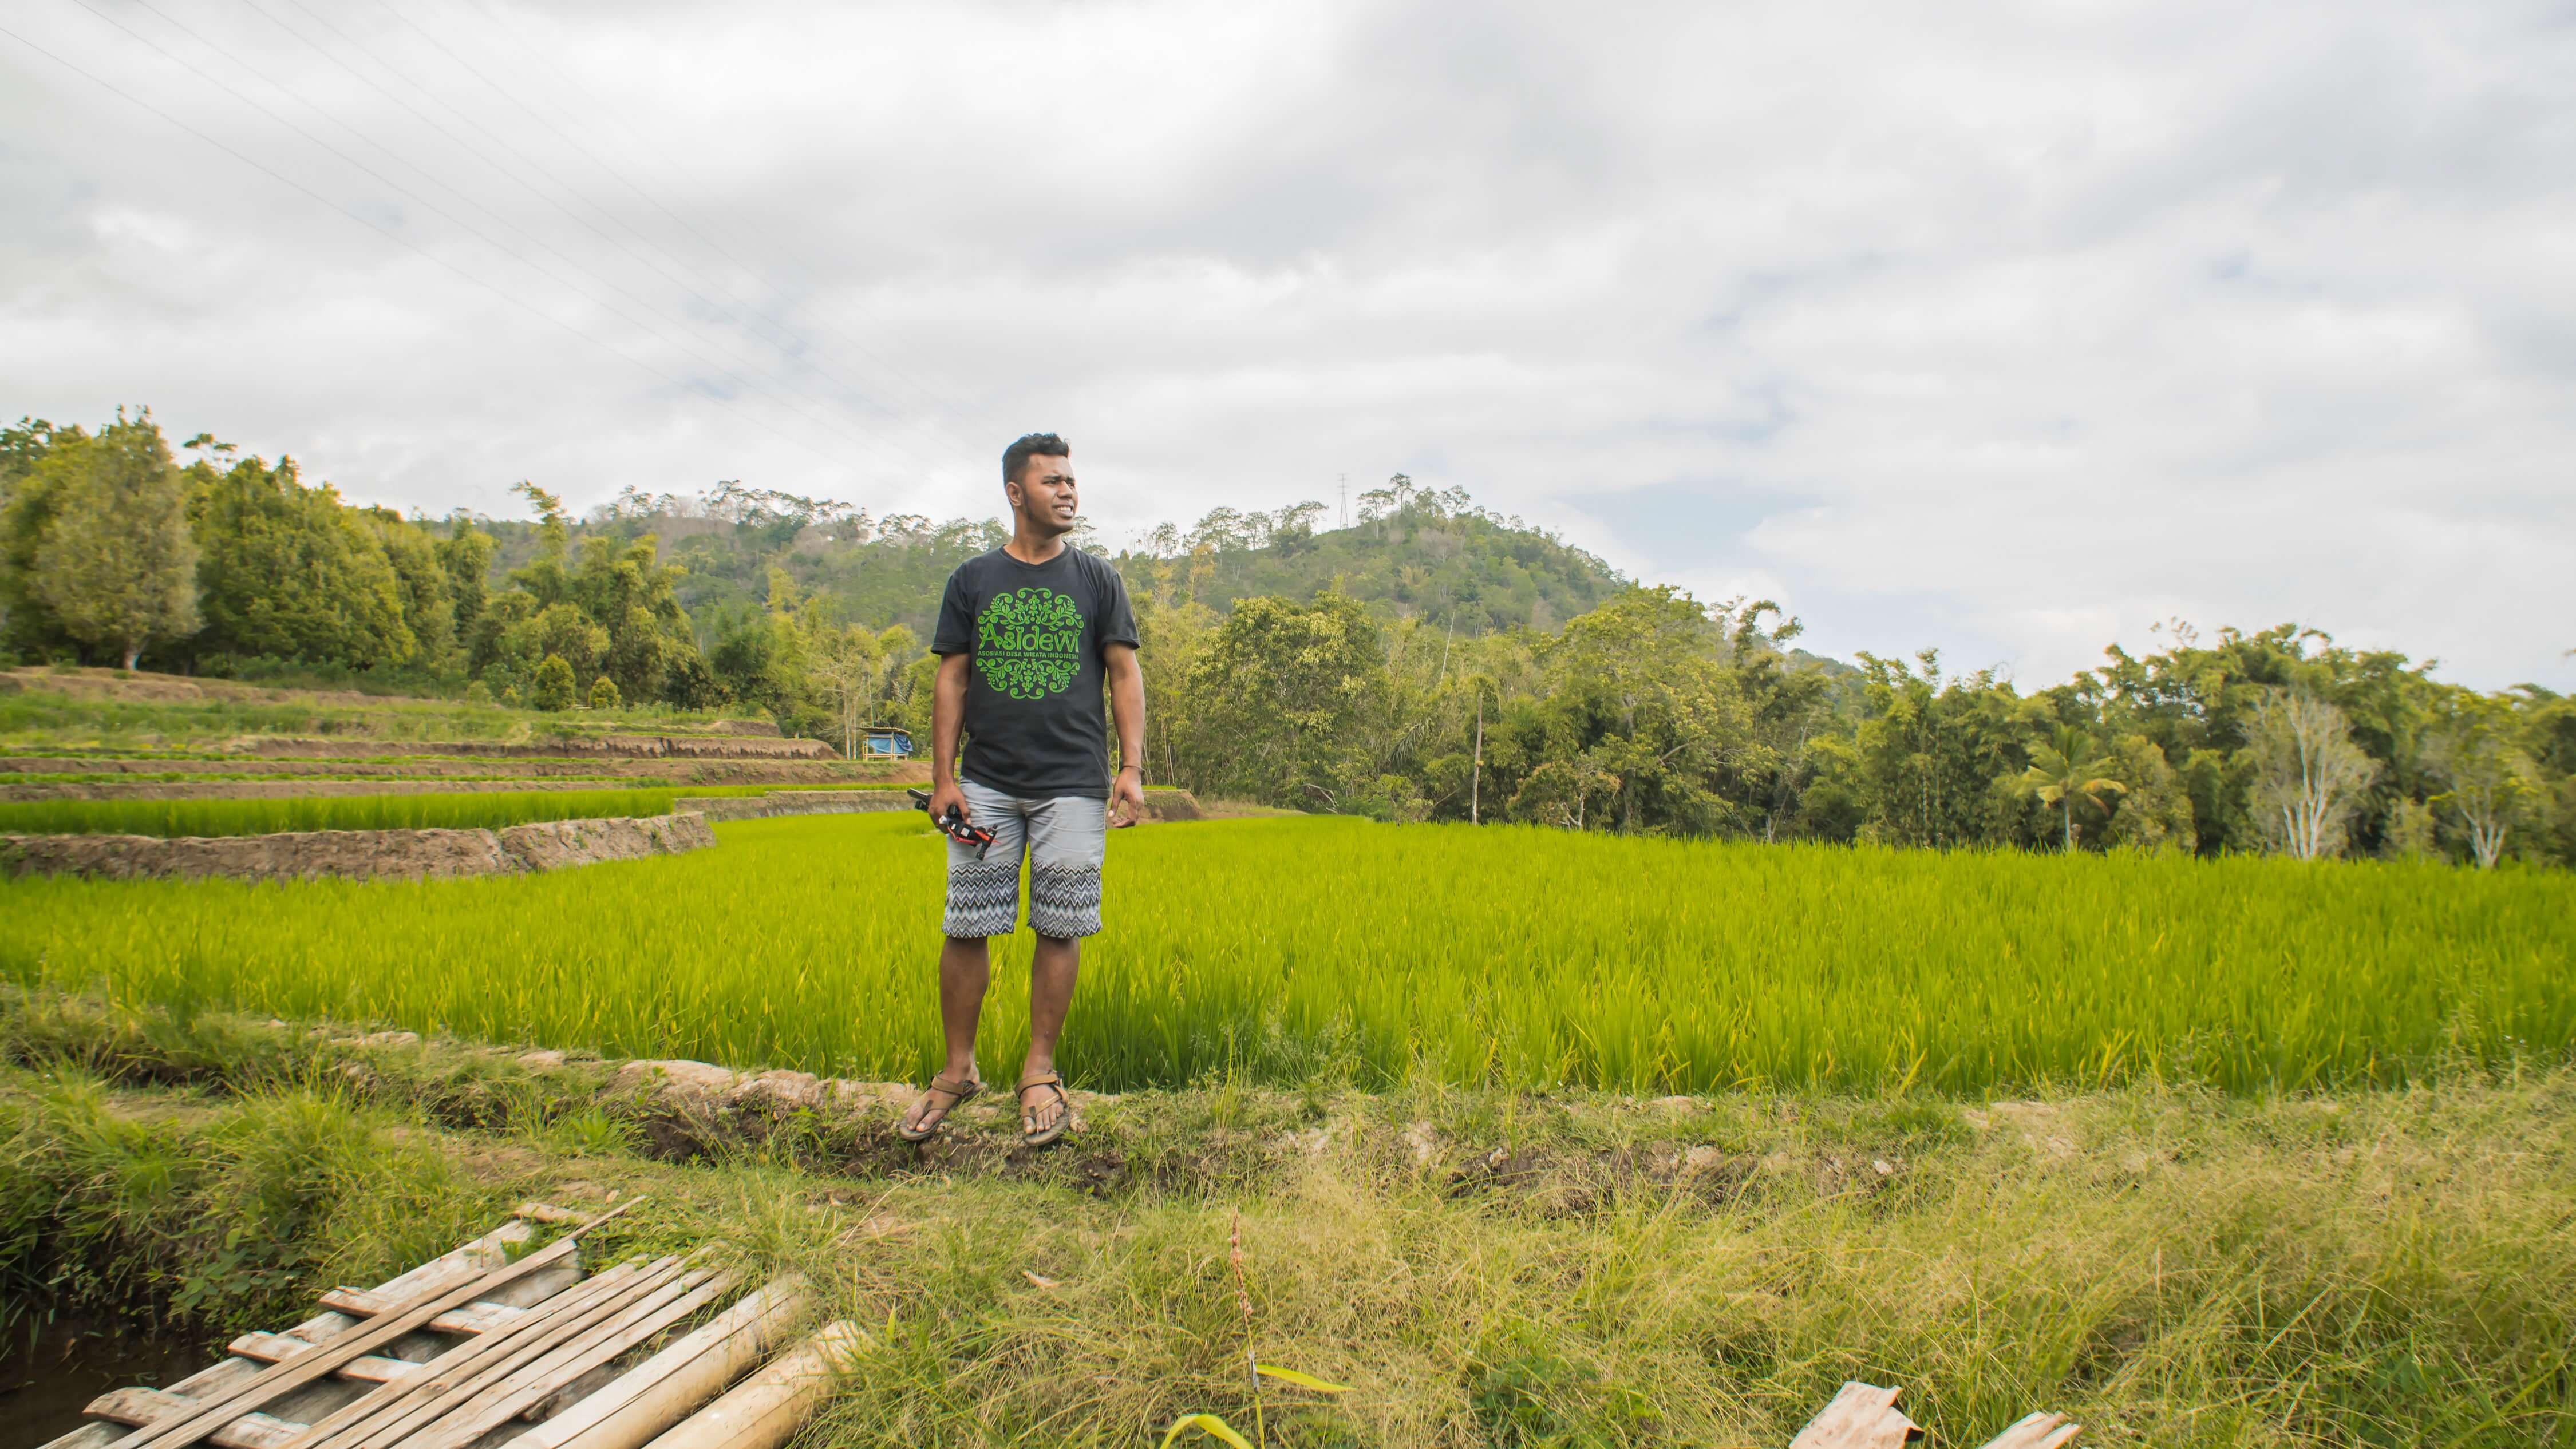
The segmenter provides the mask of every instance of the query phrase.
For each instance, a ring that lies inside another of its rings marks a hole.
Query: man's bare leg
[[[946,938],[940,957],[940,999],[945,1055],[941,1076],[972,1079],[977,1076],[974,1051],[980,1008],[989,984],[989,951],[985,938]],[[945,1096],[925,1093],[908,1116],[907,1122],[917,1131],[926,1113],[943,1117],[949,1103]],[[1056,1016],[1060,1027],[1062,1010]]]
[[[1080,940],[1037,934],[1033,954],[1030,991],[1030,1043],[1019,1081],[1053,1071],[1057,1045],[1077,983],[1080,958]],[[1043,1131],[1060,1119],[1066,1108],[1054,1092],[1036,1092],[1023,1097],[1024,1127],[1030,1131]]]

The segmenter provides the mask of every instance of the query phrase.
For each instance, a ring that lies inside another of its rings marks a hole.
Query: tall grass
[[[1113,1089],[1224,1074],[1286,1083],[1326,1078],[1694,1090],[1748,1083],[1960,1091],[2178,1078],[2246,1090],[2409,1080],[2454,1063],[2565,1056],[2576,1043],[2576,880],[2556,873],[2472,873],[2436,866],[1921,853],[1623,839],[1549,832],[1290,818],[1154,827],[1112,837],[1105,934],[1088,943],[1064,1064],[1083,1083]],[[941,848],[919,816],[894,814],[732,823],[719,850],[540,877],[412,884],[23,881],[0,884],[0,973],[171,1004],[392,1022],[470,1035],[879,1078],[922,1075],[933,1065]],[[987,1076],[1008,1079],[1025,1038],[1025,932],[1001,945],[984,1041]]]

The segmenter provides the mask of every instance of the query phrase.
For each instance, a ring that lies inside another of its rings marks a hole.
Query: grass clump
[[[14,1073],[0,1083],[0,1282],[13,1312],[46,1305],[118,1312],[156,1330],[179,1326],[218,1336],[286,1325],[310,1314],[317,1284],[378,1281],[484,1230],[505,1204],[448,1152],[401,1137],[399,1118],[311,1088],[264,1092],[215,1106],[185,1094],[139,1100],[77,1070],[59,1068],[44,1074]]]

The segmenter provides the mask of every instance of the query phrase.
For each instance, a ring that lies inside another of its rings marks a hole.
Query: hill
[[[1382,618],[1420,617],[1454,625],[1462,637],[1518,627],[1552,630],[1615,594],[1630,582],[1602,560],[1542,529],[1477,508],[1461,490],[1425,492],[1401,485],[1363,497],[1363,520],[1345,529],[1316,531],[1322,504],[1303,504],[1265,514],[1217,507],[1188,530],[1166,523],[1125,549],[1113,549],[1088,530],[1077,541],[1116,563],[1134,593],[1193,599],[1221,610],[1245,596],[1282,596],[1302,601],[1336,585]],[[932,521],[918,515],[872,516],[845,505],[727,484],[695,497],[626,495],[593,511],[574,528],[574,538],[604,536],[621,543],[654,535],[665,559],[688,569],[676,586],[678,600],[706,634],[726,614],[757,608],[768,599],[770,569],[781,569],[799,592],[835,598],[848,619],[878,627],[901,623],[927,639],[946,576],[957,564],[1004,541],[1008,530],[998,519]],[[495,577],[534,559],[542,543],[534,523],[477,521],[498,540]]]

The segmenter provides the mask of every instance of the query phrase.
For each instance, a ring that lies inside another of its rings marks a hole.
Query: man
[[[988,938],[1014,931],[1022,850],[1030,863],[1030,925],[1036,935],[1030,990],[1030,1042],[1018,1083],[1024,1143],[1037,1148],[1061,1139],[1072,1117],[1054,1055],[1078,975],[1080,940],[1100,930],[1101,870],[1110,801],[1130,826],[1142,811],[1143,697],[1136,624],[1121,578],[1108,564],[1064,542],[1077,517],[1077,489],[1066,442],[1052,434],[1032,434],[1010,444],[1003,457],[1004,490],[1015,524],[1008,544],[961,564],[948,581],[931,650],[941,658],[934,692],[931,815],[952,810],[995,834],[985,858],[951,839],[939,984],[946,1062],[898,1130],[906,1140],[926,1140],[957,1105],[981,1090],[974,1053],[978,1014],[989,980]],[[1118,767],[1110,770],[1102,704],[1105,679],[1119,735]]]

